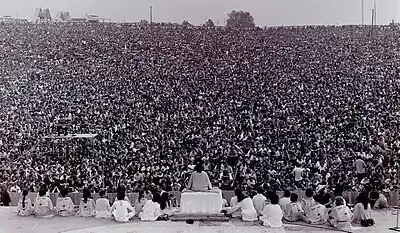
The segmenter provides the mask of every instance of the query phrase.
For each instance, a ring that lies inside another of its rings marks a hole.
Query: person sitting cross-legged
[[[321,203],[321,196],[319,195],[315,195],[314,198],[315,204],[310,207],[308,212],[306,213],[304,221],[310,224],[319,225],[325,224],[327,220],[327,208],[323,205]]]
[[[125,198],[125,193],[123,192],[119,192],[117,195],[117,201],[114,202],[113,205],[111,209],[112,214],[117,222],[127,222],[131,220],[135,215],[135,210],[131,205],[130,203],[124,200]]]
[[[270,198],[271,203],[265,206],[264,210],[261,212],[260,221],[263,222],[263,225],[269,227],[282,227],[282,221],[283,213],[281,208],[279,205],[279,196],[276,194],[272,194],[271,193]]]
[[[71,198],[66,196],[68,195],[68,190],[67,188],[63,188],[60,192],[60,197],[57,198],[56,204],[56,208],[55,210],[56,214],[62,217],[67,217],[76,214],[76,211],[74,210],[75,206]]]
[[[18,205],[18,210],[17,215],[20,216],[28,216],[32,215],[33,211],[32,210],[32,206],[31,201],[28,197],[27,199],[28,191],[26,190],[24,190],[22,194],[23,197],[19,200]]]
[[[288,221],[293,222],[301,220],[303,220],[304,216],[304,211],[302,210],[300,202],[298,202],[298,196],[296,193],[292,193],[290,197],[290,203],[286,205],[286,212],[284,212],[284,218]]]
[[[335,206],[329,214],[329,223],[334,227],[338,229],[345,230],[352,230],[351,219],[352,221],[352,215],[353,215],[350,209],[345,204],[343,197],[336,197],[335,200]]]

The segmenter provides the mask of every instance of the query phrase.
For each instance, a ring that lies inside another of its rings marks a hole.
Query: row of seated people
[[[240,217],[245,221],[262,221],[264,226],[273,227],[282,227],[282,220],[290,222],[303,221],[309,224],[318,225],[322,225],[328,223],[338,229],[353,229],[352,223],[359,224],[362,226],[371,226],[375,223],[371,215],[371,205],[369,197],[365,193],[361,193],[357,198],[357,203],[352,210],[346,203],[343,197],[339,196],[335,198],[333,203],[324,204],[322,192],[318,191],[315,196],[313,190],[309,189],[306,192],[306,197],[299,202],[297,193],[292,193],[285,191],[284,195],[281,199],[276,193],[269,194],[269,200],[264,196],[262,188],[259,188],[256,195],[252,198],[246,196],[241,189],[235,189],[235,195],[231,200],[231,207],[223,209],[223,213],[231,217]],[[388,207],[387,199],[381,195],[374,205],[381,208]]]
[[[84,189],[82,198],[80,202],[79,206],[75,206],[71,198],[67,196],[68,194],[68,190],[63,188],[60,192],[60,197],[57,198],[55,208],[45,188],[39,191],[38,196],[33,203],[27,196],[29,191],[23,191],[22,196],[18,203],[17,211],[17,216],[32,216],[49,218],[55,216],[65,217],[74,216],[104,218],[113,218],[118,222],[124,222],[129,221],[135,216],[137,216],[144,221],[167,220],[172,206],[171,202],[169,200],[169,194],[165,192],[161,194],[157,193],[152,193],[152,199],[148,200],[143,196],[144,192],[139,193],[139,197],[132,208],[129,198],[125,197],[125,191],[119,191],[113,204],[111,206],[109,201],[105,196],[104,190],[99,193],[100,197],[95,201],[91,198],[91,194],[88,189]]]

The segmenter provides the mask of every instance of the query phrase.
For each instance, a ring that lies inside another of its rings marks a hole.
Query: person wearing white
[[[60,193],[60,197],[57,198],[55,211],[57,215],[61,216],[62,217],[66,217],[74,215],[77,212],[75,211],[74,210],[75,206],[71,198],[66,196],[68,195],[68,189],[64,188],[63,188]]]
[[[284,214],[285,216],[285,214],[288,210],[287,211],[287,207],[290,202],[290,198],[291,194],[290,191],[286,190],[285,192],[284,190],[284,196],[280,199],[279,204]]]
[[[329,223],[334,227],[338,229],[345,230],[352,230],[353,228],[351,224],[352,216],[353,215],[350,209],[345,205],[343,204],[345,203],[343,198],[341,197],[336,197],[335,200],[335,206],[332,210],[329,215]]]
[[[387,199],[384,194],[380,193],[379,196],[379,197],[376,201],[373,208],[375,209],[388,208],[388,203]]]
[[[353,211],[352,222],[357,223],[361,223],[361,225],[366,226],[370,226],[374,225],[374,222],[372,218],[371,211],[371,207],[369,203],[369,199],[368,197],[365,193],[361,193],[357,198],[357,203],[355,206]]]
[[[237,196],[233,196],[230,201],[230,207],[236,206],[238,203],[238,201]],[[241,217],[241,213],[240,210],[238,210],[234,212],[230,215],[234,218],[238,218]]]
[[[144,190],[140,190],[139,192],[139,196],[135,201],[134,203],[135,211],[138,215],[139,214],[143,211],[143,208],[147,201],[149,201],[145,198],[144,197]]]
[[[143,221],[155,221],[162,215],[161,206],[160,208],[161,197],[159,193],[154,193],[153,198],[152,200],[147,201],[143,208],[143,212],[139,213],[139,218]]]
[[[263,211],[266,204],[267,198],[263,195],[264,191],[265,190],[261,187],[260,186],[257,190],[257,193],[252,199],[254,206],[254,207],[258,214],[261,214],[262,210]]]
[[[96,215],[96,211],[95,204],[94,200],[91,198],[91,194],[89,190],[84,188],[82,198],[80,202],[79,209],[79,216],[84,217],[91,217]]]
[[[52,202],[50,198],[45,196],[46,194],[46,190],[42,189],[43,190],[40,190],[38,194],[39,196],[35,199],[34,206],[34,212],[35,216],[42,217],[51,217],[53,213],[53,209],[54,207]]]
[[[312,189],[307,189],[305,193],[305,195],[306,197],[302,199],[301,204],[301,206],[305,214],[307,214],[309,211],[310,207],[314,205],[315,203],[315,201],[313,197],[314,195],[314,193]]]
[[[28,191],[26,190],[24,190],[22,194],[23,197],[19,200],[17,210],[18,210],[17,215],[20,216],[28,216],[32,215],[32,204],[30,199],[28,197],[27,199]]]
[[[124,200],[125,196],[125,194],[121,192],[117,194],[117,201],[113,203],[113,205],[111,209],[112,214],[117,222],[127,222],[131,220],[135,215],[135,210],[131,205],[130,203]]]
[[[96,200],[96,214],[95,218],[110,218],[111,216],[111,209],[110,204],[108,199],[104,197],[105,195],[105,191],[100,191],[99,194],[100,198]]]
[[[298,202],[298,196],[296,193],[292,193],[290,199],[291,202],[290,203],[286,205],[286,212],[284,212],[284,218],[288,221],[293,222],[298,221],[304,219],[304,211],[302,210],[300,202]]]
[[[273,194],[270,196],[271,204],[266,205],[260,216],[260,221],[262,221],[264,226],[268,227],[272,227],[276,228],[281,227],[283,226],[282,221],[283,213],[279,205],[278,206],[279,201],[279,197],[277,194]]]
[[[193,191],[196,192],[205,192],[213,189],[208,175],[204,170],[203,172],[203,167],[201,164],[197,164],[195,167],[195,171],[191,174],[187,188],[187,190]]]
[[[251,198],[247,197],[243,194],[241,190],[237,189],[236,188],[235,192],[237,199],[239,203],[228,210],[227,213],[229,215],[233,213],[238,210],[240,210],[243,222],[244,221],[257,221],[258,219],[258,215],[255,209]]]
[[[327,209],[324,205],[320,204],[321,200],[321,196],[320,195],[316,195],[315,197],[314,195],[315,204],[309,208],[309,210],[306,214],[305,218],[305,222],[310,223],[308,224],[320,225],[325,224],[327,220]]]

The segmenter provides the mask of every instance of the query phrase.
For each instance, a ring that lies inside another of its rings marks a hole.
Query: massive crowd
[[[389,27],[336,26],[259,28],[246,30],[196,27],[141,27],[113,24],[81,25],[55,24],[0,24],[0,168],[0,182],[7,191],[29,190],[36,191],[44,185],[55,191],[67,186],[71,191],[81,191],[86,187],[97,193],[102,188],[112,193],[114,187],[124,185],[128,191],[156,188],[167,191],[184,189],[196,161],[202,161],[213,185],[223,188],[263,186],[275,190],[290,190],[303,189],[311,186],[341,184],[343,189],[361,189],[368,184],[376,184],[376,188],[394,188],[398,183],[398,156],[400,152],[399,121],[400,114],[399,85],[399,32]],[[42,137],[57,134],[57,120],[68,118],[69,134],[88,133],[98,134],[95,139],[64,140],[47,140]],[[356,169],[357,158],[364,165]]]

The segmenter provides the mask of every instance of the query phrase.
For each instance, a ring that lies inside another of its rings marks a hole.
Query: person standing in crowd
[[[123,192],[119,192],[117,195],[117,201],[113,203],[113,205],[111,209],[112,214],[117,222],[127,222],[131,220],[135,215],[135,210],[131,205],[129,202],[125,201],[125,193]]]
[[[288,221],[293,222],[301,220],[303,220],[304,216],[304,212],[301,207],[301,203],[299,202],[298,201],[298,196],[296,193],[292,193],[290,197],[290,203],[286,205],[286,212],[284,212],[284,218]]]
[[[269,227],[281,227],[283,226],[282,222],[283,214],[282,210],[279,205],[279,196],[276,194],[272,194],[271,193],[270,198],[271,203],[265,206],[264,210],[262,212],[260,217],[260,221],[262,221],[264,226]]]
[[[334,228],[344,230],[352,230],[351,219],[352,221],[352,215],[353,215],[350,209],[346,206],[343,198],[341,197],[336,197],[335,200],[335,206],[329,214],[328,220],[329,222]]]
[[[364,161],[362,160],[361,156],[357,156],[357,158],[355,162],[355,166],[358,179],[359,183],[360,182],[365,178],[366,169],[366,165]]]
[[[96,210],[95,206],[96,206],[94,201],[91,195],[91,193],[89,189],[83,189],[82,196],[79,207],[79,216],[84,217],[92,217],[96,215]]]
[[[96,201],[96,207],[95,205],[96,210],[96,214],[95,218],[105,218],[107,219],[111,217],[111,209],[109,201],[105,196],[106,192],[103,190],[102,189],[99,193],[99,197],[100,196]]]
[[[32,210],[32,205],[31,201],[27,196],[29,192],[26,190],[25,189],[22,193],[22,198],[18,201],[17,214],[19,216],[28,216],[32,215],[33,211]]]
[[[304,169],[302,168],[300,163],[296,163],[295,167],[292,172],[292,173],[294,177],[295,182],[295,186],[298,188],[301,188],[301,183],[303,179],[303,173]]]
[[[267,199],[264,195],[264,190],[260,185],[257,189],[257,193],[252,199],[254,206],[254,207],[259,215],[262,211],[263,211],[266,204]]]
[[[48,197],[46,197],[47,190],[45,189],[41,189],[38,194],[38,197],[35,199],[34,204],[34,215],[38,217],[52,217],[53,215],[53,209],[54,207],[52,202],[50,198]]]
[[[68,189],[66,188],[62,188],[60,192],[60,197],[57,198],[56,203],[55,213],[60,216],[63,217],[67,217],[76,214],[75,207],[75,205],[70,197],[67,197],[68,193]]]
[[[235,212],[235,211],[240,210],[243,222],[244,221],[257,221],[258,219],[258,215],[255,209],[251,198],[247,197],[242,193],[244,192],[238,192],[241,190],[236,189],[235,192],[236,197],[237,195],[238,204],[232,207],[228,210],[226,214],[230,215]]]

